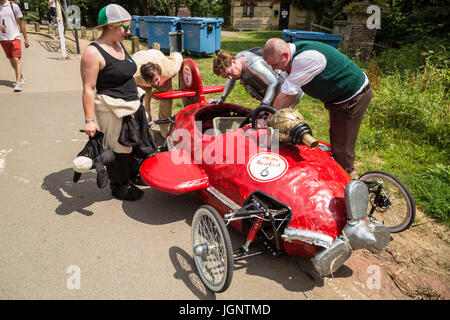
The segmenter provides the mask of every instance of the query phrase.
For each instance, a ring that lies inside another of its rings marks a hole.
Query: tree
[[[450,15],[450,7],[447,0],[370,0],[370,3],[389,8],[391,12],[382,14],[381,29],[377,33],[377,37],[376,42],[388,43],[391,45],[399,45],[431,36],[448,37],[449,30],[448,19]],[[344,6],[357,6],[360,1],[348,0],[292,0],[291,3],[301,9],[308,9],[312,10],[316,13],[318,23],[329,28],[333,28],[333,20],[346,19],[343,12]]]
[[[390,0],[390,13],[382,15],[382,27],[377,34],[377,41],[388,43],[392,45],[400,45],[432,37],[438,37],[448,39],[449,31],[448,17],[450,14],[450,7],[447,0]]]

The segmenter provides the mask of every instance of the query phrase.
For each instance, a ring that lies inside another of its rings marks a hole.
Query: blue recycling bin
[[[140,37],[139,32],[139,20],[140,16],[134,15],[130,16],[132,17],[131,23],[130,34],[131,36],[135,36]]]
[[[148,39],[148,33],[146,24],[145,20],[146,16],[139,16],[138,20],[139,28],[139,37],[143,39]]]
[[[339,35],[323,33],[324,32],[316,32],[297,30],[284,29],[282,33],[283,39],[287,42],[294,42],[302,40],[319,41],[327,44],[337,49],[339,42],[343,40]]]
[[[178,25],[180,18],[176,17],[166,16],[148,16],[144,19],[145,21],[147,30],[148,38],[148,44],[150,48],[154,42],[159,43],[161,50],[165,51],[170,50],[170,46],[169,33],[173,32],[178,30]]]
[[[204,18],[206,17],[202,18],[207,24],[214,24],[215,38],[215,52],[219,51],[221,48],[221,25],[223,24],[224,20],[223,18]]]
[[[211,18],[215,20],[215,52],[216,52],[220,51],[221,47],[221,25],[223,24],[224,20],[223,18]],[[207,19],[209,19],[208,17]]]
[[[220,49],[220,25],[223,23],[223,19],[218,20],[218,18],[194,18],[191,17],[187,18],[181,18],[179,23],[180,29],[184,31],[184,49],[195,54],[205,55],[214,53]],[[216,36],[218,32],[219,36]]]

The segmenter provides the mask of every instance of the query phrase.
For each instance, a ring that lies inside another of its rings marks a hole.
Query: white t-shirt
[[[324,70],[327,64],[327,61],[324,55],[318,51],[314,50],[308,50],[299,54],[293,59],[291,72],[283,84],[280,90],[283,94],[290,95],[297,95],[302,86],[303,86],[310,82],[313,78]],[[364,72],[365,78],[365,82],[357,92],[349,98],[343,101],[335,102],[337,103],[341,103],[349,100],[358,94],[369,82],[366,74]],[[294,56],[296,52],[296,47],[294,43],[289,43],[291,52],[291,56]]]
[[[22,13],[18,5],[7,1],[4,5],[0,5],[0,24],[3,24],[4,20],[6,27],[6,32],[4,33],[0,31],[0,41],[10,41],[20,37],[20,33],[18,24],[16,19],[23,17]],[[13,12],[14,9],[14,14]]]
[[[56,5],[55,1],[51,2],[51,1],[51,0],[47,2],[49,2],[49,6],[51,7],[55,7],[56,9]]]

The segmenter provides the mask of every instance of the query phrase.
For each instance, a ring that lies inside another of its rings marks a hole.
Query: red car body
[[[252,193],[260,192],[275,199],[290,209],[290,217],[282,238],[282,245],[287,254],[312,258],[322,249],[330,246],[341,233],[347,222],[347,217],[344,190],[351,178],[327,153],[320,148],[312,149],[305,145],[296,146],[289,144],[280,146],[275,151],[272,147],[260,146],[268,134],[268,129],[253,129],[249,125],[216,135],[207,130],[213,128],[212,122],[215,117],[224,117],[245,116],[253,110],[242,106],[226,103],[219,105],[206,103],[204,93],[220,91],[223,87],[202,87],[199,71],[190,59],[185,59],[180,74],[180,91],[163,93],[155,97],[160,99],[183,98],[186,107],[176,114],[174,123],[167,138],[171,150],[159,153],[143,162],[140,173],[144,181],[153,188],[167,193],[178,194],[195,191],[203,201],[217,210],[222,217],[230,213],[230,207],[242,207]],[[229,223],[241,233],[247,233],[251,227],[245,219]]]

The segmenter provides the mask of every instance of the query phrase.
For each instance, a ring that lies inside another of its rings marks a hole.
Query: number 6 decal
[[[247,165],[247,171],[251,178],[256,181],[261,183],[274,181],[280,178],[287,172],[288,168],[288,164],[285,158],[275,153],[266,152],[262,152],[255,155],[250,159]]]

